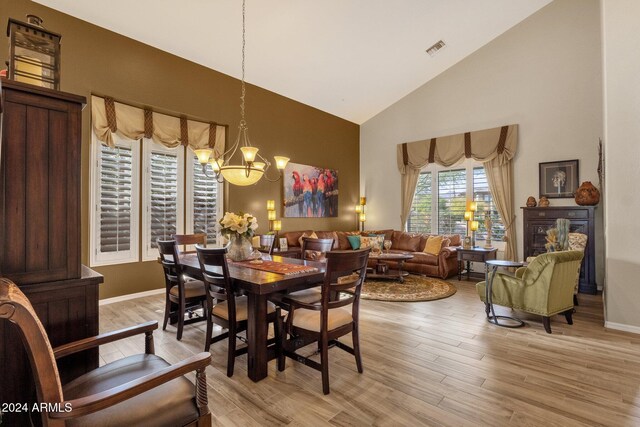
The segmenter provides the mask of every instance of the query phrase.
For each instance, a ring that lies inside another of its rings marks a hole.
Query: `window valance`
[[[174,148],[181,145],[188,146],[193,149],[204,148],[212,148],[217,158],[225,152],[226,127],[213,123],[207,123],[163,114],[121,103],[107,97],[93,96],[92,97],[92,127],[99,141],[110,147],[114,147],[113,132],[129,139],[136,140],[146,137],[169,148]]]
[[[464,157],[473,159],[480,162],[486,162],[497,158],[499,163],[505,163],[513,158],[516,151],[518,135],[518,125],[510,125],[494,128],[429,139],[397,145],[397,160],[398,168],[401,174],[405,174],[407,168],[418,170],[431,163],[435,163],[447,167],[455,164]]]

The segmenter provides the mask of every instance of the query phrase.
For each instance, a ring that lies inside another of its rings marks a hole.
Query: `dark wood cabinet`
[[[579,232],[587,235],[588,239],[580,274],[579,292],[596,294],[597,288],[595,273],[595,206],[559,206],[557,207],[523,207],[523,214],[524,257],[535,256],[545,252],[546,232],[549,228],[554,228],[557,218],[565,218],[570,220],[570,232]]]
[[[98,288],[103,279],[101,275],[80,264],[80,188],[81,118],[85,97],[2,79],[1,103],[2,115],[0,150],[0,275],[13,280],[30,300],[54,347],[69,342],[98,334]],[[35,394],[30,365],[17,328],[9,322],[0,320],[0,402],[26,403],[34,401]],[[98,350],[91,350],[58,360],[58,365],[61,378],[64,383],[98,366]],[[1,422],[9,425],[28,425],[26,414],[5,413]]]

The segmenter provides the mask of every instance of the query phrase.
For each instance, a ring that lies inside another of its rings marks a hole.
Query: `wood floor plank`
[[[498,307],[500,313],[514,314],[527,322],[527,326],[519,329],[506,329],[487,323],[473,283],[450,280],[459,291],[445,300],[412,303],[361,301],[361,346],[365,373],[357,373],[353,356],[336,348],[329,351],[331,394],[323,395],[319,372],[289,359],[284,372],[278,372],[273,361],[269,365],[269,377],[256,384],[247,378],[246,355],[237,358],[234,377],[226,377],[226,341],[216,343],[211,347],[212,361],[207,371],[210,408],[215,426],[396,426],[400,425],[455,426],[623,426],[640,425],[640,335],[604,329],[601,297],[580,294],[573,325],[567,325],[562,316],[552,318],[553,335],[546,334],[539,317]],[[100,306],[101,333],[151,320],[162,322],[164,304],[162,294]],[[183,339],[177,342],[175,325],[154,333],[157,354],[174,363],[202,351],[204,345],[205,323],[185,325]],[[100,364],[144,351],[143,337],[132,337],[101,347]],[[305,349],[312,356],[314,347]],[[351,336],[343,339],[350,344]],[[193,373],[186,376],[193,381]]]

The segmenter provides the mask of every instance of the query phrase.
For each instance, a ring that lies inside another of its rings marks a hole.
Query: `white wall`
[[[638,27],[640,20],[640,2],[636,0],[602,0],[602,11],[604,67],[604,117],[605,121],[606,203],[605,227],[607,235],[606,284],[605,297],[607,326],[640,333],[640,232],[640,226],[634,214],[640,211],[640,102],[640,34]]]
[[[538,196],[538,163],[546,161],[580,159],[580,181],[590,180],[597,186],[597,143],[602,134],[602,83],[600,41],[600,13],[598,0],[556,0],[365,123],[361,127],[361,192],[367,196],[367,228],[400,228],[400,177],[396,164],[396,144],[511,124],[519,124],[519,145],[514,162],[516,207],[524,206],[528,195]],[[602,209],[597,209],[597,281],[601,286],[603,277]],[[522,218],[521,209],[516,209],[519,252],[522,256]],[[575,205],[574,199],[551,199],[551,205]]]

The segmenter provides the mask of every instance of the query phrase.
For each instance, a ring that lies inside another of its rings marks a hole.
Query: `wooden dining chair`
[[[276,238],[275,240],[275,235],[265,234],[259,236],[260,251],[269,254],[267,255],[272,255],[274,250],[275,244]]]
[[[281,337],[282,341],[282,350],[278,362],[278,369],[283,370],[285,366],[285,356],[289,357],[322,372],[323,394],[329,394],[329,378],[328,349],[331,344],[355,356],[358,373],[363,373],[359,342],[358,323],[359,303],[362,284],[364,280],[370,248],[351,251],[331,251],[326,253],[327,262],[320,302],[310,303],[297,300],[290,296],[285,296],[284,301],[290,308]],[[321,359],[321,364],[297,353],[296,350],[317,341]],[[344,344],[337,338],[352,333],[353,347]]]
[[[165,309],[163,326],[162,330],[166,330],[167,324],[170,318],[177,320],[177,339],[181,341],[184,325],[203,320],[206,318],[206,290],[203,281],[199,280],[186,280],[182,267],[179,261],[179,257],[176,240],[157,240],[162,265],[164,270],[165,284]],[[204,313],[203,317],[194,316],[194,310],[202,306]],[[188,315],[188,320],[185,320],[185,314]]]
[[[207,233],[196,233],[192,234],[176,234],[172,236],[178,246],[182,246],[183,248],[181,252],[187,252],[187,246],[194,245],[198,244],[206,248],[207,237]]]
[[[334,239],[329,238],[325,239],[313,238],[307,237],[303,237],[302,240],[301,254],[303,260],[321,261],[325,259],[324,254],[327,252],[332,250],[334,242]]]
[[[14,324],[19,332],[32,369],[38,402],[54,409],[41,411],[39,415],[43,426],[59,427],[68,426],[143,425],[166,426],[211,426],[211,415],[208,407],[205,369],[212,359],[209,353],[201,353],[190,357],[172,366],[154,353],[153,331],[159,326],[156,321],[87,338],[52,349],[49,339],[30,302],[15,284],[8,279],[0,278],[0,321],[7,320]],[[104,365],[83,375],[64,385],[60,381],[56,360],[63,357],[139,334],[145,334],[144,354],[132,355]],[[195,386],[184,375],[196,371]]]
[[[236,296],[231,281],[226,258],[227,248],[204,248],[197,245],[196,249],[204,282],[208,290],[206,294],[207,314],[207,324],[204,350],[209,351],[211,344],[228,338],[227,377],[233,377],[235,357],[247,353],[247,346],[236,349],[237,334],[247,329],[248,310],[247,305],[247,296]],[[277,320],[280,316],[280,309],[273,304],[269,302],[267,308],[267,319],[269,323],[274,323],[275,337],[269,342],[279,344],[280,338],[280,329]],[[228,331],[212,337],[214,323]]]

